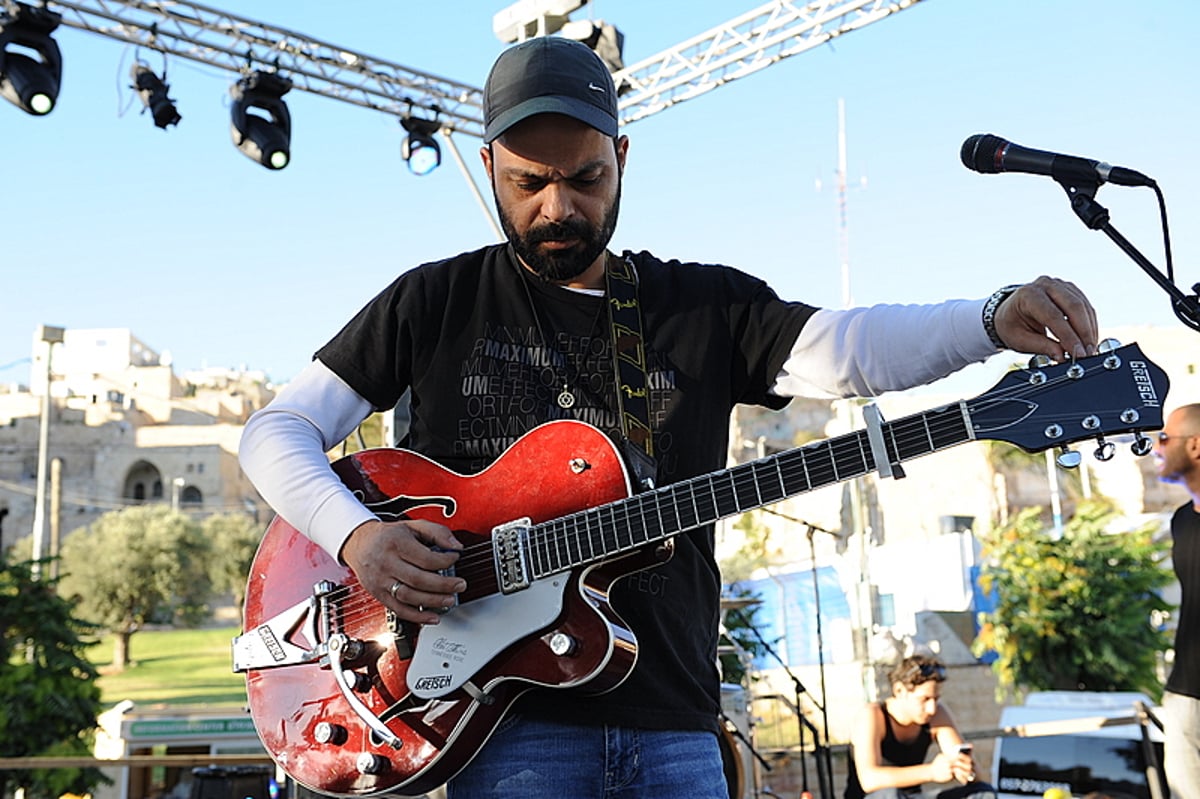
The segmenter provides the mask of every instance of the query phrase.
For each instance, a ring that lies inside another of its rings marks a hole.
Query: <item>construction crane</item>
[[[61,24],[239,74],[257,70],[280,73],[292,81],[294,88],[403,118],[414,114],[438,121],[442,129],[482,138],[482,89],[338,46],[299,33],[184,0],[44,0],[41,6],[62,15]],[[614,73],[615,83],[624,87],[619,105],[623,124],[640,120],[915,5],[919,0],[821,0],[804,3],[775,0],[708,31]]]

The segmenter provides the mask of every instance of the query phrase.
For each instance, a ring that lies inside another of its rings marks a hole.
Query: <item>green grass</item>
[[[106,708],[126,698],[140,705],[186,705],[243,706],[247,702],[243,675],[231,672],[231,639],[241,631],[235,627],[142,631],[132,635],[130,647],[133,663],[122,672],[112,671],[113,639],[108,634],[88,650],[88,657],[102,674],[98,682]]]

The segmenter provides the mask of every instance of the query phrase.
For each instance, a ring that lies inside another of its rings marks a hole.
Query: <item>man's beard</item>
[[[573,218],[560,223],[551,222],[531,228],[523,235],[519,234],[497,196],[495,200],[501,226],[513,248],[524,264],[543,280],[550,282],[565,282],[574,279],[587,270],[606,248],[613,235],[617,221],[620,201],[620,183],[617,191],[598,228],[585,219]],[[539,242],[576,238],[578,242],[566,250],[548,250],[538,248]]]

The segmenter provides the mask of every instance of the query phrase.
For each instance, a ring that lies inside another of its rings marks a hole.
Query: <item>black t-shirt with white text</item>
[[[521,436],[544,422],[566,418],[588,422],[618,441],[621,436],[606,299],[544,283],[518,265],[508,245],[496,245],[407,271],[366,306],[316,356],[377,409],[391,409],[410,388],[410,430],[401,445],[464,475],[485,469]],[[787,401],[767,394],[813,307],[782,301],[763,281],[731,268],[659,261],[648,253],[621,255],[635,266],[643,322],[650,421],[661,486],[726,467],[729,415],[738,402],[781,408]],[[638,638],[638,661],[632,675],[616,689],[597,697],[561,690],[534,691],[519,701],[518,711],[572,722],[605,723],[660,729],[717,729],[720,700],[716,655],[721,577],[713,553],[713,532],[710,525],[676,537],[674,556],[666,563],[616,580],[610,602]],[[565,385],[577,399],[567,410],[555,401]]]

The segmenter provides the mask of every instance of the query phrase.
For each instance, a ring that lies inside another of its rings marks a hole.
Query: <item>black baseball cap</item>
[[[514,125],[533,115],[544,113],[559,113],[575,118],[609,136],[616,136],[618,128],[617,95],[610,72],[598,56],[584,43],[556,36],[542,36],[518,44],[504,51],[495,62],[485,84],[483,99],[484,121],[484,143],[490,143]]]

